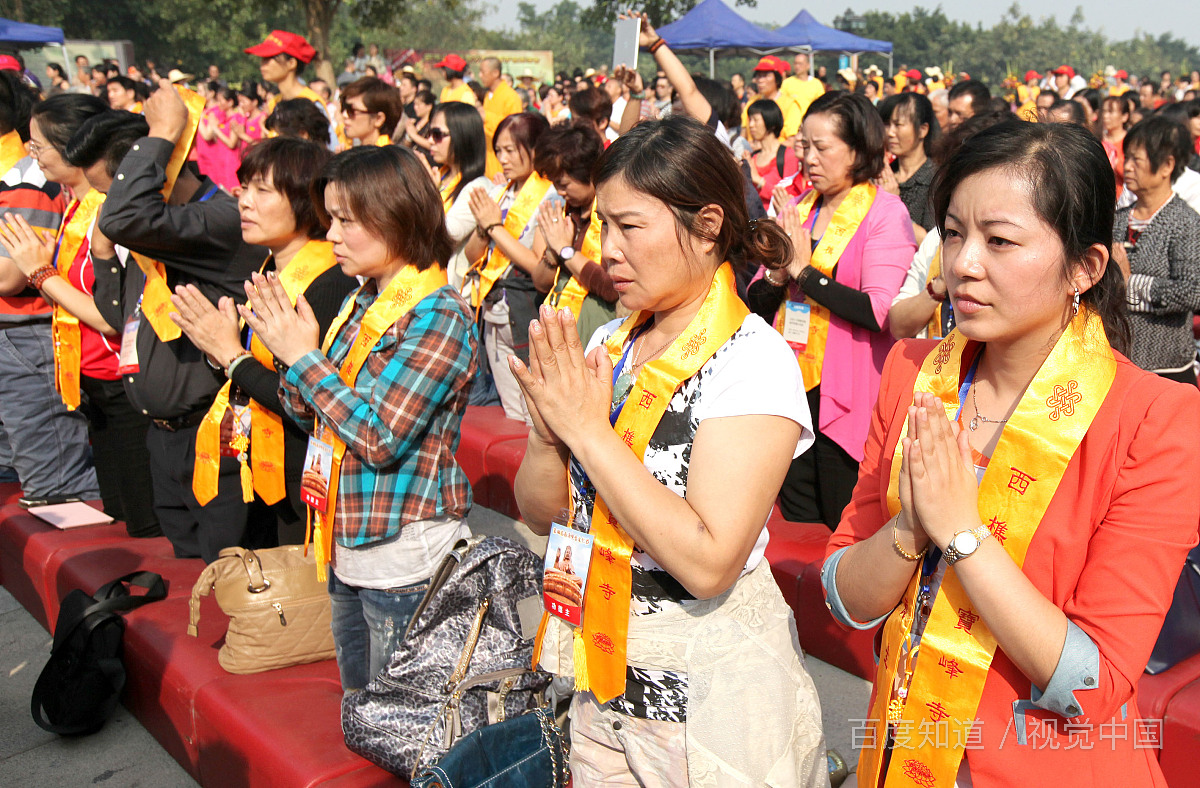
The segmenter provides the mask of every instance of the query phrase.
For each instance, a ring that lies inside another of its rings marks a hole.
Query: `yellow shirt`
[[[784,123],[782,132],[779,136],[780,140],[785,140],[793,136],[798,132],[803,119],[803,112],[796,98],[790,94],[786,94],[781,90],[771,99],[781,108]],[[742,129],[746,130],[748,126],[748,108],[762,98],[760,97],[743,109],[742,116]]]
[[[1022,104],[1018,109],[1016,113],[1018,117],[1024,120],[1032,122],[1038,122],[1038,113],[1035,99],[1029,99]]]
[[[1129,92],[1131,88],[1127,83],[1122,85],[1117,85],[1109,87],[1109,96],[1119,96]]]
[[[485,175],[490,179],[501,171],[500,165],[495,157],[493,149],[493,140],[496,129],[504,118],[522,111],[521,99],[515,90],[502,80],[498,80],[484,100],[484,128],[487,142],[486,153],[486,168]]]
[[[805,80],[793,75],[785,79],[779,92],[787,94],[794,98],[799,107],[802,119],[810,104],[817,98],[824,94],[825,86],[820,80],[810,75]]]
[[[475,94],[469,85],[464,82],[456,90],[450,83],[443,87],[439,99],[439,103],[446,103],[452,101],[457,101],[475,106],[476,100]]]
[[[1034,101],[1040,93],[1040,87],[1036,86],[1032,87],[1022,84],[1017,87],[1017,93],[1019,102],[1024,103]]]

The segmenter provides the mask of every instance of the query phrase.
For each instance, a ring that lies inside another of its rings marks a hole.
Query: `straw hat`
[[[185,73],[175,67],[167,73],[167,79],[173,84],[177,84],[183,82],[188,82],[194,80],[194,75]]]

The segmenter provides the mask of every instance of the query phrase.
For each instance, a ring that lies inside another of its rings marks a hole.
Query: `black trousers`
[[[239,462],[233,457],[221,457],[217,495],[202,507],[194,496],[192,486],[198,425],[173,432],[153,424],[146,433],[153,483],[154,506],[162,530],[173,546],[176,557],[183,558],[200,557],[210,563],[217,558],[221,549],[232,546],[243,546],[247,532],[248,506],[242,499]]]
[[[105,512],[116,519],[125,521],[128,534],[134,537],[153,537],[163,535],[154,509],[149,455],[146,439],[151,420],[132,406],[119,379],[110,381],[80,376],[81,390],[86,395],[82,409],[87,418],[89,436],[97,479]]]
[[[808,451],[793,460],[781,488],[779,500],[780,509],[785,519],[795,522],[823,522],[832,530],[836,529],[843,510],[849,503],[858,477],[859,463],[840,446],[817,429],[815,444]],[[808,392],[808,401],[814,427],[819,423],[820,385]]]

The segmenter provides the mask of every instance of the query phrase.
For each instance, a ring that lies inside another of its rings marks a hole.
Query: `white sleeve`
[[[780,334],[769,326],[758,315],[749,315],[729,346],[718,353],[709,363],[717,365],[703,384],[700,397],[692,412],[699,423],[706,419],[750,415],[765,415],[780,416],[796,422],[803,428],[793,456],[798,458],[815,440],[802,375],[794,353]]]
[[[624,322],[625,318],[617,318],[597,328],[586,344],[585,355],[589,353],[595,348],[603,344],[620,326]]]
[[[479,177],[464,186],[446,214],[446,228],[453,241],[456,248],[466,239],[475,228],[477,223],[470,209],[469,200],[470,192],[477,187],[488,188],[489,184],[486,178]]]
[[[940,236],[936,228],[929,231],[914,255],[904,282],[899,292],[892,302],[892,306],[925,290],[930,266],[940,243]]]

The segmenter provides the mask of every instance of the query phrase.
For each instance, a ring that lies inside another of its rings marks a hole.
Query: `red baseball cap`
[[[456,54],[451,53],[447,55],[440,61],[432,65],[435,68],[446,68],[452,71],[465,71],[467,64],[465,60]]]
[[[308,63],[314,58],[316,51],[303,36],[282,30],[274,30],[260,44],[244,50],[247,54],[262,57],[273,57],[280,54],[287,54],[304,63]]]
[[[786,74],[791,72],[791,66],[780,58],[772,55],[766,55],[759,60],[754,69],[755,72],[778,72],[782,74]]]
[[[20,72],[22,71],[18,60],[14,57],[10,55],[0,55],[0,70],[10,70]]]
[[[1123,79],[1128,79],[1128,73],[1125,69],[1121,69],[1116,71],[1114,76]]]
[[[1042,75],[1035,70],[1028,70],[1024,76],[1024,81],[1027,82],[1033,79],[1041,79]]]
[[[1052,71],[1053,75],[1065,75],[1071,78],[1075,78],[1076,73],[1072,67],[1068,65],[1062,65]]]
[[[922,79],[922,75],[920,71],[914,68],[907,71],[905,73],[906,78],[911,81],[918,82]]]

